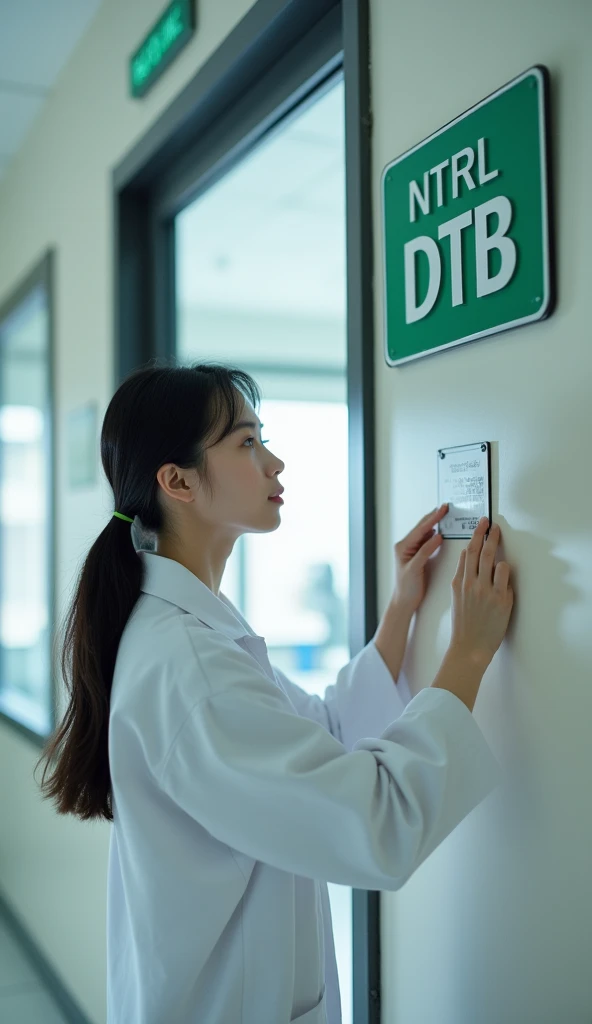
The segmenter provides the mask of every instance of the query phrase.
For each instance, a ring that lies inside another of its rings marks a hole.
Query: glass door
[[[265,636],[271,662],[307,691],[321,695],[349,659],[348,626],[349,562],[346,301],[346,246],[344,92],[342,76],[336,76],[285,119],[244,158],[175,217],[177,359],[184,363],[211,359],[244,368],[254,376],[263,391],[260,415],[270,447],[286,464],[281,479],[285,489],[280,528],[269,535],[245,534],[235,545],[222,582],[222,591],[235,603],[258,634]],[[352,1023],[352,896],[350,888],[329,884],[344,1024]]]

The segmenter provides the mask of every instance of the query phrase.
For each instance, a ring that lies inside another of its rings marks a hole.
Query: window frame
[[[172,355],[176,338],[174,214],[231,167],[264,134],[341,69],[344,75],[346,142],[347,291],[347,385],[349,436],[350,595],[349,620],[350,651],[357,653],[373,636],[378,625],[375,481],[373,258],[369,30],[369,0],[258,0],[153,125],[113,171],[114,261],[114,391],[129,372],[155,357]],[[380,1024],[380,892],[352,889],[353,926],[353,1013],[355,1024]]]
[[[42,750],[57,724],[58,679],[58,669],[55,658],[57,596],[56,591],[56,551],[57,547],[56,486],[56,426],[55,391],[55,311],[54,290],[56,249],[50,248],[12,290],[0,306],[0,327],[40,286],[44,290],[47,306],[47,323],[48,327],[46,356],[47,378],[47,410],[46,451],[49,468],[48,495],[48,510],[46,534],[46,558],[48,586],[47,590],[50,652],[49,657],[50,670],[49,693],[50,726],[47,733],[39,733],[0,709],[0,721],[8,725],[31,742],[35,748]],[[2,364],[0,359],[0,374],[2,369]]]

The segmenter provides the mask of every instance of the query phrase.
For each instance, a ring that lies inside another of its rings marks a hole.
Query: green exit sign
[[[195,32],[195,0],[174,0],[153,27],[130,59],[130,87],[131,95],[136,98],[144,95],[169,65]]]

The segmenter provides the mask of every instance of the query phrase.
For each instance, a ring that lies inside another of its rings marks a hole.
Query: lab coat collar
[[[245,637],[265,639],[255,634],[241,614],[222,592],[217,596],[194,573],[177,561],[155,553],[140,549],[136,552],[141,558],[145,566],[144,579],[141,587],[142,591],[170,602],[189,612],[210,627],[219,631],[234,640]]]

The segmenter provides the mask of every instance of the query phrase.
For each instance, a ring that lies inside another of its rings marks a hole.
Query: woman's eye
[[[244,444],[246,444],[248,440],[249,441],[254,441],[257,439],[254,437],[250,437],[246,439],[245,440]],[[269,443],[269,439],[265,440],[262,439],[261,444],[265,444]]]

